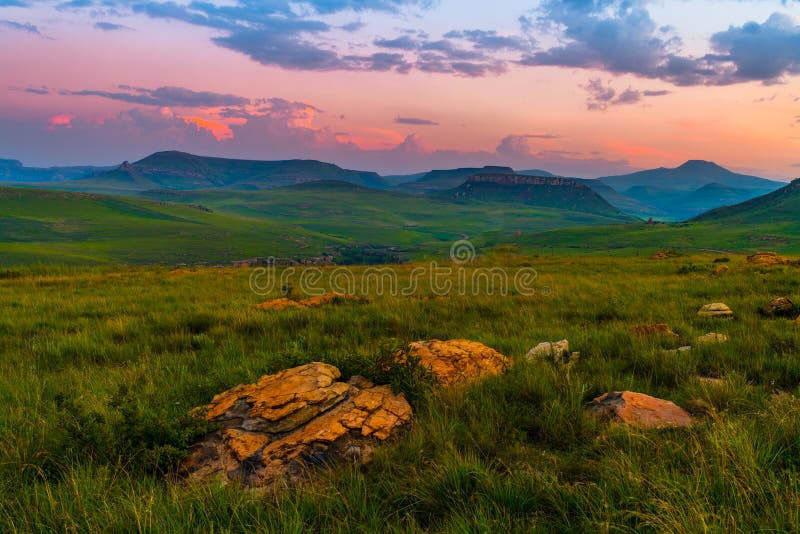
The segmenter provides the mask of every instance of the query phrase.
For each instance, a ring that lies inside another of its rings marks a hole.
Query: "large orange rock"
[[[220,478],[224,481],[237,480],[252,486],[263,486],[286,480],[293,481],[305,475],[310,467],[321,462],[348,459],[365,460],[373,443],[388,439],[411,420],[412,409],[402,394],[395,394],[389,386],[376,386],[362,377],[354,377],[348,383],[337,381],[341,374],[337,368],[323,363],[313,363],[262,377],[254,384],[237,386],[216,396],[209,405],[203,408],[207,420],[222,425],[221,429],[206,436],[196,444],[180,470],[192,479]]]
[[[626,391],[622,392],[611,392],[594,399],[590,408],[591,412],[604,418],[643,428],[684,427],[691,425],[691,418],[688,413],[670,401],[663,400],[639,393]]]
[[[447,386],[471,382],[484,377],[498,375],[507,371],[510,366],[510,361],[502,354],[478,342],[461,339],[446,341],[435,340],[414,342],[409,345],[409,354],[418,357],[422,365],[428,368],[437,379],[440,384]]]
[[[774,252],[759,252],[747,257],[747,264],[752,265],[766,266],[781,265],[786,265],[791,263],[790,259],[780,256]]]

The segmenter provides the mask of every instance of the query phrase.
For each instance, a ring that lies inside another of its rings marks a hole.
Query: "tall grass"
[[[800,403],[795,396],[800,379],[800,333],[791,321],[761,318],[757,309],[774,296],[799,297],[797,271],[790,267],[763,271],[741,268],[742,258],[733,258],[731,272],[721,278],[680,267],[690,260],[537,258],[509,256],[491,261],[536,267],[541,285],[553,288],[552,296],[452,296],[444,300],[375,296],[370,304],[346,303],[325,308],[268,312],[254,307],[261,299],[249,291],[246,271],[207,269],[179,277],[157,268],[23,268],[0,280],[0,531],[9,532],[89,531],[190,532],[268,531],[273,532],[400,532],[597,531],[603,532],[790,531],[800,530]],[[273,494],[236,487],[179,483],[170,475],[191,442],[208,428],[186,413],[234,385],[311,360],[336,364],[346,377],[357,374],[390,381],[414,399],[416,422],[406,434],[378,448],[375,462],[363,468],[343,465],[324,467],[308,483]],[[385,376],[380,365],[399,343],[436,337],[480,340],[516,359],[508,374],[449,392],[420,386],[413,376]],[[631,389],[672,400],[696,413],[696,425],[686,430],[639,431],[601,423],[588,416],[583,406],[595,396],[614,389]],[[558,368],[547,362],[525,362],[523,356],[536,342],[568,338],[582,360],[572,368]],[[680,336],[676,339],[637,338],[628,332],[633,325],[666,321]],[[724,300],[738,313],[734,321],[712,321],[696,317],[700,305]],[[677,354],[671,350],[711,331],[729,334],[731,342]],[[690,258],[694,265],[712,265],[713,256]]]

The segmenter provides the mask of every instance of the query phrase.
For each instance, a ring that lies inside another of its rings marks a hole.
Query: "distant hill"
[[[657,219],[677,221],[693,217],[707,210],[757,197],[782,187],[784,183],[753,176],[734,173],[714,163],[700,160],[691,160],[676,168],[661,168],[624,175],[599,178],[598,180],[642,205],[651,207]]]
[[[739,224],[757,224],[795,222],[800,221],[800,178],[776,191],[732,206],[722,207],[709,211],[694,218],[693,221],[712,222],[723,222]]]
[[[21,161],[9,159],[0,159],[0,182],[29,183],[54,182],[70,180],[91,177],[103,172],[113,169],[113,167],[79,166],[63,167],[51,167],[47,168],[29,167],[24,166]]]
[[[772,191],[781,187],[783,183],[754,176],[738,174],[728,170],[712,162],[697,160],[691,160],[676,168],[661,168],[643,171],[625,175],[602,177],[598,179],[618,191],[626,193],[630,188],[642,186],[647,187],[654,187],[669,190],[694,191],[706,185],[714,183],[733,188],[766,191]]]
[[[311,160],[262,161],[203,157],[181,152],[171,151],[156,153],[132,164],[125,162],[120,167],[87,179],[75,180],[58,187],[81,191],[118,192],[138,192],[155,189],[189,190],[222,188],[227,189],[252,190],[267,189],[305,182],[323,180],[338,180],[373,188],[387,188],[386,184],[377,173],[347,170],[332,164]]]
[[[480,168],[462,168],[442,170],[433,170],[425,174],[415,181],[399,185],[397,189],[406,192],[421,194],[428,191],[439,191],[452,189],[457,187],[463,183],[470,177],[479,174],[514,174],[514,170],[510,167],[488,166]]]
[[[621,212],[613,206],[587,185],[574,180],[554,177],[539,177],[514,174],[479,174],[468,178],[465,182],[456,188],[436,194],[436,198],[447,198],[457,202],[483,201],[487,202],[511,202],[534,206],[546,207],[611,216],[622,216]]]

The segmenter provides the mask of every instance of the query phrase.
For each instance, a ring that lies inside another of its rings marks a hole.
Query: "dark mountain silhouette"
[[[399,185],[398,189],[405,192],[420,194],[429,191],[438,191],[451,189],[457,187],[470,177],[479,174],[514,174],[514,170],[509,167],[487,166],[481,168],[461,168],[455,169],[433,170],[425,174],[420,178],[415,181]]]
[[[171,151],[156,153],[132,164],[126,162],[114,170],[100,174],[90,179],[77,180],[64,184],[65,188],[89,191],[96,190],[144,191],[154,189],[193,190],[202,189],[228,189],[251,190],[266,189],[319,180],[336,180],[379,189],[385,188],[386,184],[377,173],[347,170],[332,164],[311,160],[262,161],[203,157],[181,152]]]
[[[113,167],[81,166],[47,167],[48,168],[30,167],[24,166],[20,161],[11,159],[0,159],[0,182],[34,183],[45,182],[57,182],[89,177],[113,169]]]
[[[712,162],[697,160],[691,160],[676,168],[661,168],[642,171],[625,175],[603,177],[598,179],[620,192],[626,193],[631,187],[654,187],[667,190],[694,191],[706,185],[714,183],[733,188],[758,190],[766,192],[773,191],[785,184],[763,178],[735,173]]]

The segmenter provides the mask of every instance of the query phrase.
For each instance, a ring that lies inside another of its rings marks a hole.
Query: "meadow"
[[[764,318],[758,309],[777,296],[800,297],[797,267],[748,268],[742,256],[728,254],[730,272],[714,277],[719,253],[665,259],[523,255],[507,246],[479,258],[473,267],[535,268],[540,291],[535,295],[453,295],[437,300],[424,285],[414,296],[371,295],[371,302],[275,312],[255,308],[265,298],[250,291],[248,270],[203,268],[34,266],[0,269],[0,529],[4,532],[376,532],[483,532],[594,531],[599,532],[798,531],[800,524],[800,332],[793,320]],[[208,403],[214,394],[266,374],[314,360],[338,365],[345,378],[357,374],[389,382],[407,394],[416,412],[411,430],[378,448],[375,460],[366,466],[334,465],[318,469],[307,483],[275,493],[257,492],[233,485],[186,484],[174,478],[175,467],[207,425],[187,416],[191,408]],[[442,390],[426,381],[407,380],[401,369],[385,371],[386,358],[405,342],[436,338],[467,338],[485,343],[515,360],[509,373],[454,390]],[[633,390],[673,401],[693,413],[696,423],[688,429],[640,430],[597,421],[584,408],[594,397],[613,390]],[[524,360],[528,349],[539,342],[567,338],[582,359],[572,368]],[[633,325],[667,322],[679,339],[641,338],[630,334]],[[687,354],[670,351],[710,331],[728,334],[729,343],[697,347]],[[737,313],[734,320],[712,320],[696,316],[702,304],[724,301]],[[402,278],[416,266],[395,266]]]

